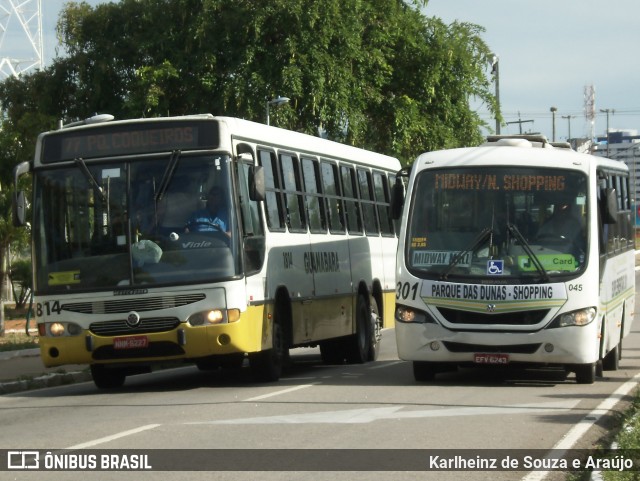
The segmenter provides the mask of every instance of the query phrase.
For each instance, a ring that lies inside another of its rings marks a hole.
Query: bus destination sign
[[[86,129],[69,132],[54,133],[45,138],[43,143],[42,162],[47,163],[71,160],[79,158],[87,159],[92,158],[170,151],[174,150],[214,148],[217,144],[217,124],[212,122],[159,122],[155,124],[126,124],[103,126],[92,129]]]

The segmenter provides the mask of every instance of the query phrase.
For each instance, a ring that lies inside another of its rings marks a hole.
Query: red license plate
[[[114,338],[114,343],[113,345],[115,350],[124,350],[129,349],[144,348],[148,347],[149,343],[147,336],[131,336],[127,337],[122,337]]]
[[[500,353],[476,353],[474,356],[474,361],[476,364],[497,365],[505,365],[509,363],[509,355]]]

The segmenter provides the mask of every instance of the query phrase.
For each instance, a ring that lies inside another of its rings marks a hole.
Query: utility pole
[[[562,116],[563,119],[567,119],[568,121],[568,136],[567,140],[570,141],[571,139],[571,118],[573,118],[576,116],[568,115],[566,116]]]
[[[609,139],[610,141],[609,128],[609,113],[614,114],[616,110],[612,109],[600,109],[600,112],[605,113],[606,113],[606,117],[607,121],[606,128],[607,149],[607,157],[609,157],[610,150],[609,143],[610,145]]]
[[[495,118],[496,126],[496,133],[498,136],[501,132],[500,122],[499,118],[500,112],[500,98],[499,75],[499,57],[494,54],[492,64],[492,73],[494,77],[495,85],[496,109],[496,120]]]
[[[553,106],[550,109],[550,110],[552,114],[552,142],[556,142],[556,134],[555,121],[557,109],[557,107]]]
[[[520,117],[520,112],[519,114],[519,119],[516,121],[506,122],[506,124],[519,124],[519,133],[522,134],[522,124],[531,122],[532,123],[535,121],[533,120],[521,120]]]

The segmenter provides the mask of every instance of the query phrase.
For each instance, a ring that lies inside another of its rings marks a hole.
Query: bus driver
[[[208,193],[206,201],[206,208],[195,211],[188,220],[185,227],[185,232],[212,232],[219,231],[224,233],[230,237],[228,213],[223,197],[223,192],[221,188],[217,187],[213,187]]]

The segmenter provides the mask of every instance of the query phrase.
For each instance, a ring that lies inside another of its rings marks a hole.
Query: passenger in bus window
[[[230,236],[228,216],[228,210],[225,204],[224,194],[221,188],[217,187],[213,187],[209,192],[206,199],[206,208],[197,210],[193,213],[187,222],[185,228],[185,232],[214,232],[218,231]]]

